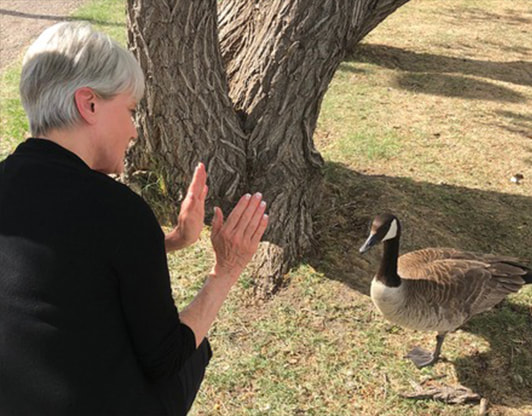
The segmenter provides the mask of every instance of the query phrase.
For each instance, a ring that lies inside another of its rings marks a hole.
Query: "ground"
[[[87,0],[48,0],[44,1],[26,0],[0,0],[0,72],[17,60],[17,59],[29,45],[40,33],[45,28],[53,24],[67,19],[70,14],[77,8],[87,2]]]

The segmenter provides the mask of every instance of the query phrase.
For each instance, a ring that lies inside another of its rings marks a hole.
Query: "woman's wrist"
[[[184,239],[181,235],[178,226],[171,231],[165,235],[165,248],[167,253],[185,248],[189,245]]]
[[[208,275],[205,282],[204,287],[208,290],[212,290],[216,292],[225,298],[230,291],[234,284],[236,280],[231,279],[227,274],[216,273],[212,270]]]
[[[229,286],[233,286],[236,282],[240,276],[241,272],[237,267],[229,269],[222,267],[217,264],[215,264],[209,273],[209,277],[215,280],[223,282]]]

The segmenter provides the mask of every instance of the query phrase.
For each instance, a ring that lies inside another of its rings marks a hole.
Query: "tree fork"
[[[321,2],[306,2],[295,0],[226,0],[221,3],[219,17],[219,42],[216,24],[216,1],[167,0],[158,2],[143,0],[128,0],[129,12],[130,44],[147,75],[147,92],[138,117],[141,133],[139,147],[154,153],[149,162],[163,175],[170,194],[175,195],[185,187],[197,159],[207,160],[210,179],[210,199],[226,208],[232,205],[241,193],[260,191],[269,204],[270,224],[254,262],[257,287],[262,294],[273,293],[282,281],[282,276],[311,248],[313,239],[313,215],[319,200],[323,160],[314,147],[313,137],[323,97],[336,70],[351,46],[358,41],[407,0],[325,0]],[[132,166],[139,167],[145,158],[132,158]]]
[[[346,1],[343,9],[333,2],[313,3],[292,2],[280,0],[264,3],[259,7],[253,2],[239,0],[222,2],[221,16],[227,16],[232,9],[245,16],[255,15],[250,19],[254,24],[243,24],[241,18],[221,20],[221,44],[233,46],[229,55],[223,52],[230,82],[230,94],[236,108],[247,113],[245,128],[249,133],[248,158],[250,188],[264,191],[265,200],[269,202],[270,224],[265,237],[268,242],[262,246],[257,255],[255,273],[259,290],[263,295],[274,292],[282,282],[282,276],[311,248],[313,240],[313,215],[319,200],[323,160],[314,147],[313,136],[322,99],[333,76],[344,55],[343,41],[348,30],[350,22]],[[238,30],[244,40],[238,41]]]
[[[352,1],[348,0],[315,2],[280,0],[224,0],[221,5],[220,18],[220,42],[228,76],[231,97],[237,109],[247,114],[245,129],[249,133],[248,158],[250,188],[263,191],[270,204],[270,225],[264,237],[269,243],[262,247],[257,256],[258,267],[256,271],[261,293],[274,292],[284,273],[311,249],[313,238],[313,215],[320,199],[322,158],[314,147],[313,137],[323,97],[335,72],[350,46],[358,41],[407,0],[372,0]]]

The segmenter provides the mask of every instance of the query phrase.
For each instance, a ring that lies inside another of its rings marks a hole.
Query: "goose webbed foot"
[[[411,359],[418,368],[421,368],[432,365],[438,361],[440,354],[442,345],[445,338],[447,332],[440,332],[436,337],[437,343],[434,352],[429,352],[420,348],[421,347],[416,347],[406,355],[406,359],[407,358]]]
[[[419,347],[414,347],[405,357],[410,359],[418,368],[421,368],[432,365],[437,361],[439,357],[432,352],[427,351]]]

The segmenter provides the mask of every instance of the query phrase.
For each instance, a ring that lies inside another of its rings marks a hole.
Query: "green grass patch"
[[[106,33],[123,45],[126,45],[127,41],[126,14],[126,2],[123,0],[95,0],[80,8],[72,14],[72,18],[76,20],[84,20],[89,21],[96,29]]]
[[[0,160],[4,159],[14,148],[20,142],[27,136],[29,129],[27,118],[20,101],[18,87],[20,76],[20,67],[8,69],[0,75]]]
[[[338,157],[335,157],[335,160],[340,160],[342,155],[348,154],[352,157],[357,157],[364,158],[370,161],[384,161],[397,155],[400,148],[400,138],[392,132],[387,132],[389,134],[381,135],[382,131],[378,133],[371,131],[358,131],[346,137],[341,137],[336,143],[338,151]],[[330,152],[325,154],[332,158],[333,154]]]

